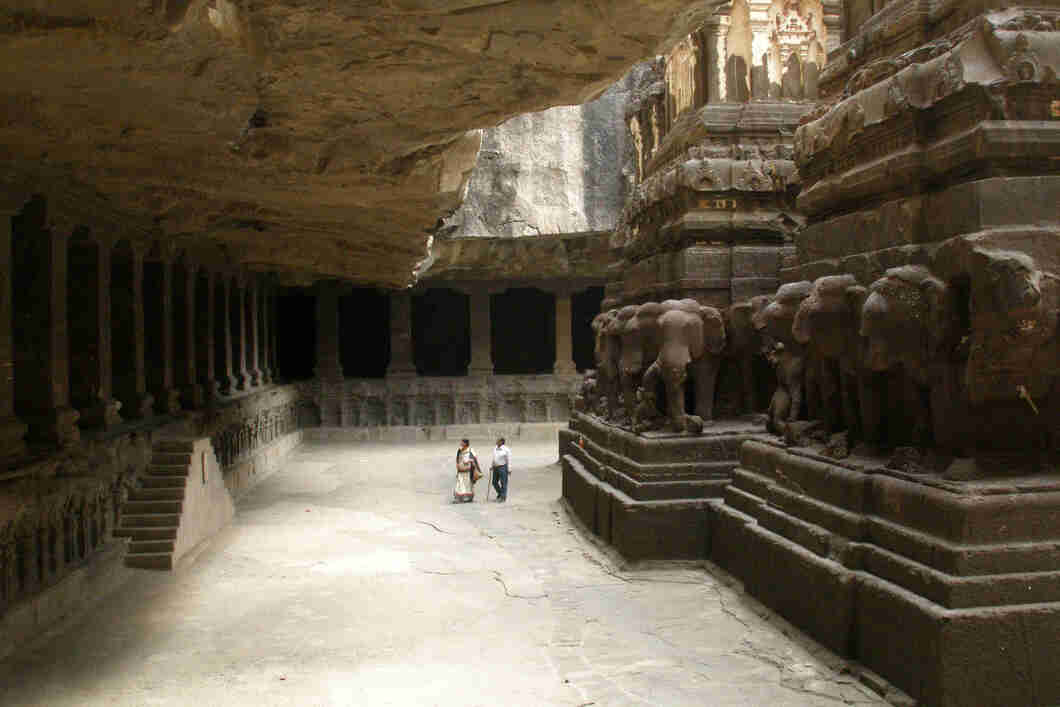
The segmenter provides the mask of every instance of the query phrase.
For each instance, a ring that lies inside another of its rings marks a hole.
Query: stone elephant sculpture
[[[866,398],[864,368],[864,345],[860,329],[861,310],[868,295],[868,289],[860,285],[851,274],[822,277],[816,280],[809,295],[799,306],[792,325],[792,335],[797,342],[807,347],[809,365],[816,366],[815,382],[818,387],[819,413],[829,433],[844,429],[855,437],[860,431],[861,401]]]
[[[762,295],[732,305],[724,311],[724,322],[726,337],[726,345],[725,356],[738,368],[740,375],[742,404],[744,412],[751,413],[760,409],[756,394],[757,389],[754,370],[754,360],[762,355],[764,342],[760,332],[755,327],[753,321],[755,316],[770,304],[771,296]]]
[[[619,377],[627,418],[631,425],[636,415],[637,400],[636,391],[640,387],[644,371],[658,355],[659,339],[658,320],[663,311],[661,303],[649,302],[638,306],[632,305],[621,308],[616,315],[615,327],[620,333],[621,347],[619,369]]]
[[[936,254],[937,267],[950,282],[966,282],[969,349],[964,375],[968,396],[973,404],[1023,398],[1037,399],[1047,395],[1060,375],[1060,360],[1057,335],[1057,318],[1060,307],[1060,278],[1039,266],[1035,258],[1025,252],[984,246],[975,239],[963,237],[946,242]]]
[[[621,347],[621,340],[615,326],[618,310],[612,309],[596,315],[592,322],[592,330],[594,334],[594,356],[596,364],[596,383],[592,401],[586,401],[590,410],[596,410],[601,400],[606,401],[606,409],[603,414],[608,419],[614,419],[618,409],[619,387],[619,363]]]
[[[902,390],[889,390],[888,394],[900,392],[903,396],[901,408],[911,426],[907,439],[892,440],[926,446],[934,440],[948,447],[957,440],[950,430],[955,422],[951,415],[953,389],[947,382],[955,351],[961,339],[960,316],[953,290],[924,266],[910,265],[890,269],[871,285],[862,308],[860,334],[865,340],[865,365],[870,371],[882,372],[900,369],[903,375]],[[882,409],[863,405],[863,422],[868,440],[875,441],[882,437]],[[887,410],[894,411],[898,407],[890,403]]]
[[[696,300],[667,300],[651,311],[660,311],[657,322],[659,341],[657,357],[644,374],[643,387],[651,392],[660,381],[665,385],[668,426],[675,432],[701,431],[703,422],[712,420],[715,387],[726,340],[724,321],[721,313],[715,308],[701,305]],[[695,386],[695,416],[688,415],[686,409],[685,386],[690,370]]]
[[[777,388],[771,400],[768,412],[768,429],[776,433],[782,432],[784,423],[799,420],[804,398],[806,353],[805,346],[796,341],[792,333],[795,316],[801,303],[809,296],[813,286],[808,280],[781,285],[772,301],[754,316],[752,321],[757,331],[762,335],[777,375]]]
[[[935,253],[933,269],[954,288],[961,328],[966,339],[962,360],[957,362],[961,392],[968,400],[965,438],[974,439],[979,456],[991,449],[1052,454],[1059,453],[1060,421],[1060,275],[1060,255],[1054,234],[1030,233],[992,233],[954,238],[944,243]]]

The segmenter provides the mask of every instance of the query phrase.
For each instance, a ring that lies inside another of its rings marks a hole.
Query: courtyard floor
[[[486,503],[484,480],[473,504],[450,505],[455,444],[306,444],[291,456],[288,463],[241,499],[234,524],[173,573],[140,571],[83,619],[72,622],[0,665],[0,705],[196,705],[573,705],[801,705],[884,704],[836,659],[734,588],[710,568],[682,564],[625,569],[575,529],[560,503],[560,475],[555,442],[513,443],[513,475],[507,504]],[[481,459],[489,459],[489,447],[477,448]]]

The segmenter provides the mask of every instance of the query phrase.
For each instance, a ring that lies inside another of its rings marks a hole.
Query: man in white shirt
[[[497,493],[497,502],[505,502],[507,493],[510,460],[511,456],[511,451],[505,444],[505,438],[498,438],[496,447],[493,451],[493,460],[492,464],[493,472],[493,477],[492,484]]]

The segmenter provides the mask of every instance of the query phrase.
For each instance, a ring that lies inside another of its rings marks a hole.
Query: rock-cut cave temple
[[[235,500],[305,441],[411,441],[549,434],[558,444],[563,503],[573,523],[626,560],[707,560],[812,639],[926,705],[1050,705],[1060,701],[1060,0],[509,0],[367,0],[321,3],[171,0],[130,3],[0,0],[0,659],[106,591],[108,566],[164,571],[233,520]]]

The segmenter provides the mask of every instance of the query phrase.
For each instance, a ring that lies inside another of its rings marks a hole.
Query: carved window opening
[[[491,298],[491,333],[494,368],[496,373],[515,375],[548,374],[552,372],[555,361],[555,297],[551,294],[535,288],[513,288]]]
[[[435,288],[414,296],[412,303],[412,319],[413,353],[416,368],[420,376],[461,376],[466,374],[471,357],[470,303],[468,295],[446,288]]]
[[[339,299],[339,345],[342,370],[347,378],[384,378],[390,358],[390,297],[378,290],[365,288],[356,288],[349,294]]]
[[[591,287],[573,295],[571,299],[572,337],[572,349],[573,357],[577,370],[582,371],[595,368],[595,339],[592,329],[592,320],[600,313],[604,294],[604,287]]]
[[[276,301],[277,314],[276,321],[283,321],[283,336],[279,337],[277,354],[280,376],[286,380],[308,380],[314,377],[317,335],[316,331],[315,296],[303,290],[290,289],[282,292]]]

